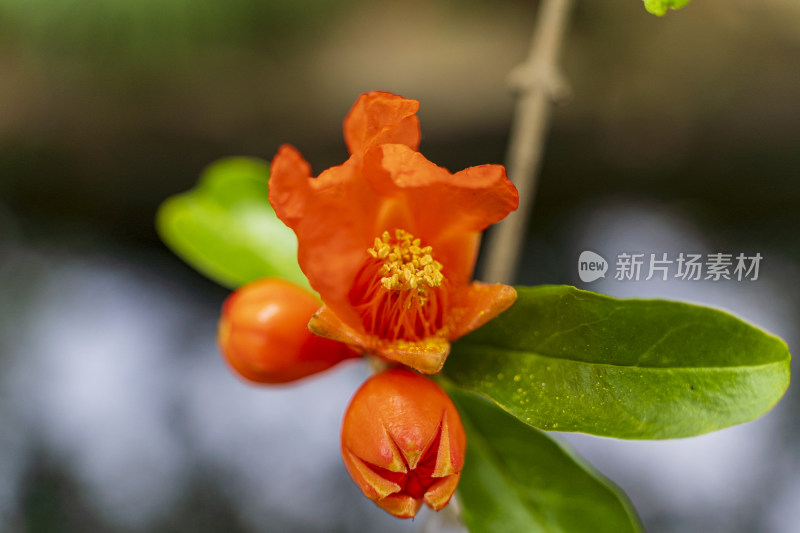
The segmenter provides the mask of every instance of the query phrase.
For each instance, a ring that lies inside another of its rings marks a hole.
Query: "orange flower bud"
[[[367,497],[373,500],[383,509],[400,518],[414,518],[423,502],[436,511],[446,506],[456,489],[464,461],[466,437],[458,412],[447,394],[433,381],[406,369],[393,369],[372,377],[355,394],[344,417],[341,442],[343,459],[349,473]]]
[[[312,315],[322,305],[312,293],[281,279],[266,278],[247,285],[234,292],[224,303],[218,329],[218,343],[225,358],[238,374],[249,381],[274,384],[290,382],[322,371],[347,358],[357,355],[344,344],[316,336],[308,331],[307,325]]]

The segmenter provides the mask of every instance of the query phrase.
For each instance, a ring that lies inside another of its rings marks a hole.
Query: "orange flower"
[[[361,95],[344,122],[345,139],[351,155],[343,165],[332,167],[313,179],[309,165],[293,147],[284,144],[272,162],[269,199],[277,214],[298,235],[298,263],[325,304],[313,317],[308,327],[315,334],[349,344],[369,354],[399,362],[429,374],[441,370],[453,340],[486,323],[511,305],[517,296],[512,287],[496,284],[470,283],[482,231],[518,207],[518,194],[500,165],[475,166],[454,174],[432,163],[416,151],[420,136],[416,115],[420,103],[381,91]]]
[[[307,330],[307,323],[321,304],[313,294],[286,281],[274,278],[265,278],[244,286],[229,296],[224,303],[218,330],[218,342],[225,359],[239,375],[251,382],[273,384],[290,382],[325,370],[345,359],[356,356],[347,346],[312,334]]]
[[[413,518],[424,501],[431,508],[438,511],[448,504],[456,488],[464,462],[466,437],[458,412],[449,397],[436,383],[409,370],[394,369],[372,377],[354,395],[344,417],[341,439],[343,459],[349,473],[365,494],[383,509],[400,518]]]

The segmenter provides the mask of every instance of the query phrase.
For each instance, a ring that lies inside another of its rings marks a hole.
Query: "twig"
[[[507,170],[520,195],[519,209],[493,229],[487,247],[487,259],[480,276],[485,282],[513,283],[519,263],[527,225],[536,190],[537,177],[543,152],[545,135],[548,129],[552,101],[569,97],[570,90],[558,71],[557,62],[570,11],[572,0],[541,0],[528,58],[510,73],[509,81],[513,89],[519,92],[512,128],[507,157]]]

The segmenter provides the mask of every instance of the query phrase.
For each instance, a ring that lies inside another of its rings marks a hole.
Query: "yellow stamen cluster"
[[[378,272],[382,277],[380,281],[384,288],[388,290],[416,290],[423,304],[426,300],[426,287],[440,287],[445,277],[441,274],[442,264],[432,258],[432,246],[420,247],[421,240],[403,230],[397,228],[393,239],[388,231],[384,231],[380,238],[375,238],[374,247],[366,250],[372,257],[383,260],[383,264]]]

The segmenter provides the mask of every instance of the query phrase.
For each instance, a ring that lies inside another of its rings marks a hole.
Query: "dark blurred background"
[[[378,88],[421,100],[422,152],[450,170],[503,161],[513,107],[505,76],[525,58],[538,2],[515,0],[387,0],[230,0],[224,3],[183,0],[0,0],[0,530],[13,532],[190,531],[458,531],[449,515],[423,513],[413,522],[394,521],[360,495],[338,458],[338,430],[344,406],[368,370],[354,363],[291,388],[262,389],[242,384],[230,374],[215,351],[217,309],[228,292],[202,277],[171,254],[158,240],[152,221],[161,200],[191,187],[206,164],[226,155],[272,156],[281,142],[292,142],[318,171],[346,159],[340,123],[359,93]],[[684,299],[728,309],[797,345],[800,182],[800,4],[795,0],[699,0],[660,19],[647,14],[638,0],[576,1],[561,62],[575,96],[555,111],[519,281],[525,283],[569,283],[611,294]],[[759,421],[698,438],[653,443],[566,436],[574,446],[629,493],[650,532],[793,532],[800,529],[799,397],[792,390],[776,409]],[[762,253],[761,276],[756,282],[616,281],[611,277],[585,286],[577,279],[577,255],[586,248],[610,257],[620,252]]]

